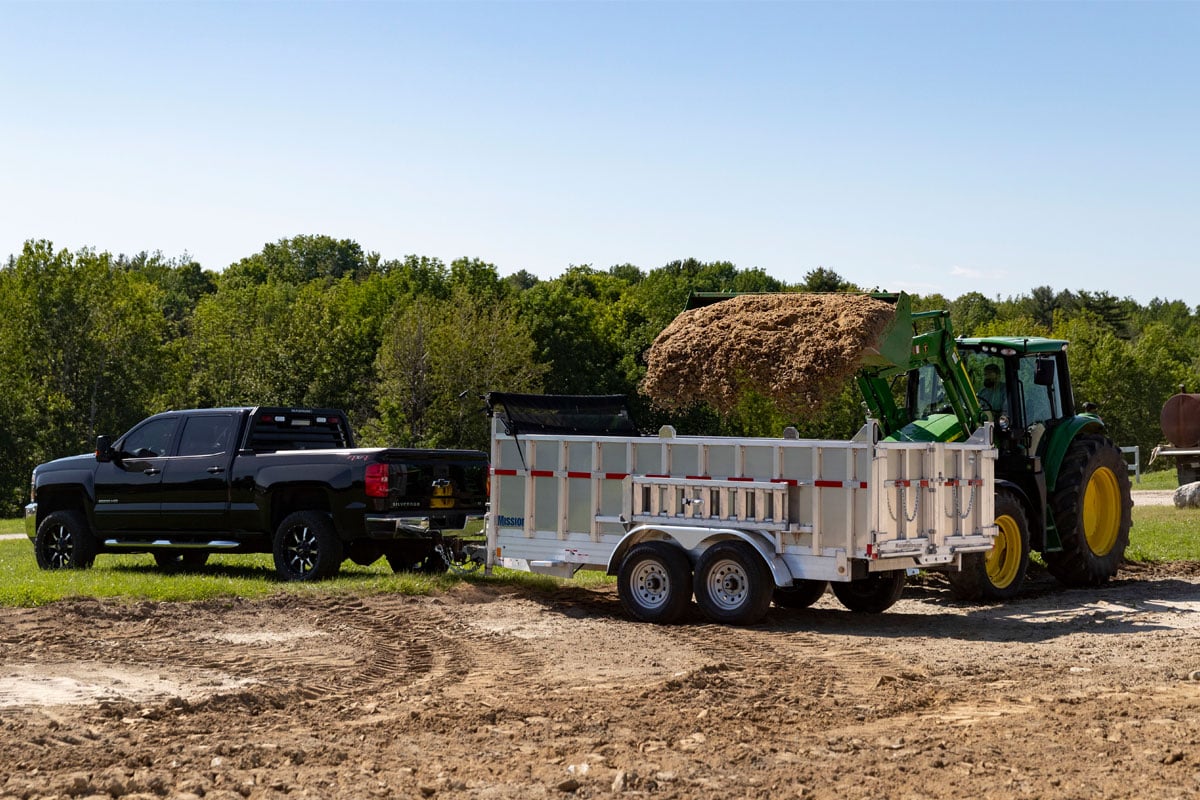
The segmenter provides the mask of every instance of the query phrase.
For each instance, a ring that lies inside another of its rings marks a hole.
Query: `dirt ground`
[[[1200,793],[1200,563],[1131,568],[1102,590],[1064,590],[1038,571],[1019,601],[993,606],[956,603],[939,576],[918,578],[895,607],[881,615],[852,614],[827,594],[812,610],[772,610],[763,624],[745,628],[714,626],[698,619],[665,628],[629,621],[612,589],[564,588],[552,593],[472,583],[440,596],[313,597],[135,604],[78,599],[35,609],[0,609],[0,798],[92,797],[167,798],[562,798],[573,797],[734,798],[1184,798]]]

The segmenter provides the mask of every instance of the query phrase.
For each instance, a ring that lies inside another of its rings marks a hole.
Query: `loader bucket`
[[[880,337],[875,343],[864,348],[861,363],[863,368],[886,369],[895,367],[907,369],[912,356],[912,343],[914,332],[910,297],[905,292],[894,294],[872,294],[873,298],[894,304],[896,308],[895,318],[886,328]]]

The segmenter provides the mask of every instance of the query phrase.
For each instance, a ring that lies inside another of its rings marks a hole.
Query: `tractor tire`
[[[741,541],[722,541],[708,548],[700,557],[696,568],[695,587],[696,602],[703,614],[711,621],[725,624],[746,625],[758,622],[769,610],[775,585],[769,569],[760,554],[748,543]]]
[[[1030,531],[1027,511],[1019,496],[1010,489],[1002,487],[997,490],[995,501],[995,519],[998,530],[991,549],[983,553],[964,554],[961,570],[946,572],[952,594],[955,599],[969,601],[1002,601],[1011,599],[1019,594],[1028,569],[1030,554]]]
[[[678,547],[665,541],[649,541],[634,546],[622,561],[618,574],[618,593],[624,607],[631,616],[642,621],[664,624],[669,624],[678,620],[690,605],[692,593],[692,570],[687,555]]]
[[[870,573],[867,577],[846,582],[831,582],[830,585],[835,596],[849,610],[862,613],[880,613],[891,607],[901,597],[907,574],[903,569],[884,572]]]
[[[1098,586],[1115,575],[1124,560],[1124,554],[1129,542],[1132,502],[1127,463],[1120,450],[1103,435],[1082,435],[1072,443],[1065,456],[1049,503],[1062,544],[1063,551],[1043,554],[1049,571],[1063,584],[1070,587]]]
[[[298,511],[287,516],[277,528],[273,545],[274,561],[278,575],[285,581],[312,581],[329,577],[337,573],[343,559],[344,550],[332,521],[326,513],[315,511]]]
[[[776,587],[773,594],[774,604],[782,608],[797,609],[809,608],[823,596],[829,586],[828,581],[812,580],[796,580],[791,587]]]
[[[36,563],[42,570],[87,569],[93,565],[98,548],[96,541],[82,512],[71,510],[55,511],[46,516],[38,527],[34,543]]]

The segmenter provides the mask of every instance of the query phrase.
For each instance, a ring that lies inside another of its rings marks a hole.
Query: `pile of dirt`
[[[642,392],[663,409],[680,410],[703,402],[721,413],[731,412],[750,391],[774,400],[782,411],[794,413],[811,412],[839,393],[860,364],[864,351],[875,344],[895,317],[895,306],[864,294],[746,294],[682,313],[659,334],[647,353],[648,369],[641,386]]]

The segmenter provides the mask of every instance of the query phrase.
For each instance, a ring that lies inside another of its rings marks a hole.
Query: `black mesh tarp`
[[[638,436],[638,431],[632,419],[624,395],[587,396],[583,395],[543,395],[491,392],[485,398],[490,415],[501,417],[507,434],[565,434]]]

